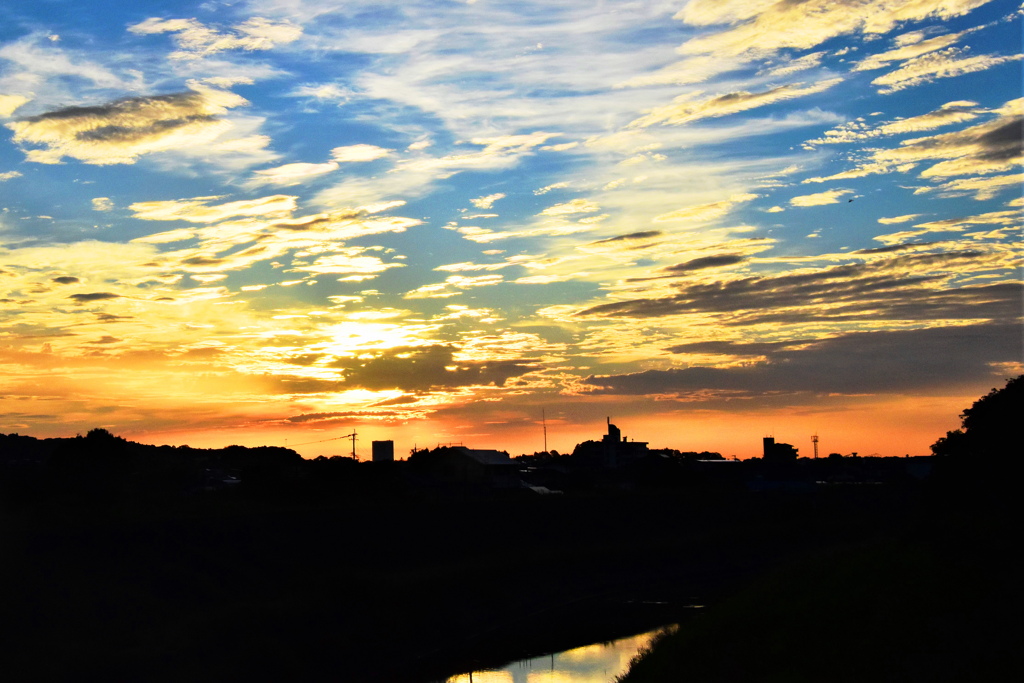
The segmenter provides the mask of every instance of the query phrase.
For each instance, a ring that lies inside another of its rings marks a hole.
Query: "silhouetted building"
[[[602,437],[602,442],[604,454],[605,466],[614,468],[622,465],[629,461],[648,455],[648,442],[628,441],[628,437],[622,437],[619,428],[610,422],[610,417],[607,421],[608,433]]]
[[[602,441],[605,443],[617,444],[622,440],[621,436],[621,432],[618,427],[610,422],[610,418],[607,418],[607,434],[603,436]]]
[[[394,443],[392,440],[380,441],[372,441],[372,462],[394,462]]]
[[[763,459],[767,462],[774,462],[778,463],[791,462],[795,461],[798,456],[798,452],[796,448],[790,444],[784,443],[777,443],[773,437],[763,437]]]

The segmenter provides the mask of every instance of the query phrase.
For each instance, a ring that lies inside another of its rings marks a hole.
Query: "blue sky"
[[[652,445],[753,455],[765,433],[801,446],[817,431],[826,450],[890,453],[924,452],[973,398],[1021,371],[1021,5],[1000,0],[933,0],[610,2],[316,2],[304,0],[106,4],[52,1],[9,3],[0,48],[0,430],[45,436],[74,434],[98,425],[140,440],[211,445],[317,441],[358,429],[366,438],[395,438],[399,448],[454,441],[527,452],[539,449],[543,409],[555,449],[601,433],[605,416]]]

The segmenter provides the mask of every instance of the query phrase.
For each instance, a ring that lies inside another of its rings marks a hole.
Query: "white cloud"
[[[1010,189],[1020,192],[1024,184],[1024,174],[1017,173],[1004,175],[975,177],[952,180],[930,190],[937,190],[943,194],[958,193],[966,193],[973,194],[976,200],[981,201],[991,199],[1003,191]]]
[[[322,84],[306,84],[296,87],[291,94],[296,97],[314,99],[320,101],[343,103],[347,101],[353,97],[354,93],[351,89],[337,84],[329,83]]]
[[[488,195],[469,200],[473,206],[479,209],[490,209],[496,201],[503,199],[506,195],[503,193],[497,193]]]
[[[367,162],[383,158],[389,155],[392,150],[369,144],[357,144],[355,145],[337,147],[331,150],[332,158],[336,161],[342,163]]]
[[[305,271],[318,274],[337,274],[362,276],[373,275],[392,268],[403,267],[402,263],[385,263],[379,257],[367,255],[359,249],[347,249],[343,253],[319,257],[311,264],[300,268]]]
[[[819,51],[794,59],[787,60],[780,65],[770,68],[767,72],[768,76],[777,77],[784,76],[818,67],[826,53],[823,51]]]
[[[312,163],[292,163],[268,169],[257,170],[246,184],[254,186],[269,184],[288,186],[300,184],[308,180],[337,170],[340,166],[336,161],[318,164]]]
[[[600,206],[594,202],[582,199],[575,199],[568,202],[554,205],[543,210],[539,215],[548,216],[564,216],[583,213],[592,213],[600,211]]]
[[[707,118],[721,117],[795,98],[822,92],[842,82],[842,78],[834,78],[806,86],[802,83],[780,86],[758,93],[740,91],[699,99],[701,92],[690,93],[676,97],[672,104],[658,107],[629,124],[629,128],[642,128],[657,124],[679,125]]]
[[[853,33],[884,34],[902,23],[929,18],[948,19],[966,14],[990,0],[856,0],[852,2],[836,2],[832,0],[808,0],[796,3],[783,0],[692,0],[675,16],[693,26],[727,25],[726,29],[702,34],[687,41],[680,48],[680,52],[687,55],[711,54],[720,57],[762,57],[783,49],[810,49],[832,38]]]
[[[0,46],[0,63],[6,62],[7,68],[0,72],[0,90],[16,97],[31,97],[37,102],[66,102],[77,94],[73,89],[84,84],[110,92],[136,92],[141,85],[139,72],[123,67],[118,71],[97,62],[93,55],[81,51],[66,49],[49,39],[48,34],[41,32],[35,32]]]
[[[230,92],[204,88],[174,94],[127,98],[91,107],[71,107],[29,117],[6,124],[14,133],[13,140],[27,149],[26,158],[37,163],[54,164],[66,156],[97,165],[133,164],[141,155],[156,152],[164,152],[199,143],[212,143],[231,128],[232,124],[220,117],[232,108],[247,104],[246,100]]]
[[[965,33],[948,34],[925,40],[919,31],[896,38],[899,45],[896,49],[887,52],[871,55],[858,63],[854,68],[855,71],[871,70],[882,68],[893,62],[910,60],[931,52],[945,48],[958,41]]]
[[[444,282],[440,283],[425,285],[408,292],[403,296],[407,299],[449,298],[459,294],[466,289],[497,285],[503,281],[503,277],[498,275],[464,276],[454,275],[448,277]]]
[[[421,196],[430,192],[437,181],[449,178],[463,171],[491,171],[513,167],[525,156],[533,153],[536,148],[556,134],[539,132],[535,133],[470,139],[470,144],[483,148],[436,157],[423,153],[418,153],[408,158],[398,159],[394,167],[381,177],[350,177],[338,184],[319,193],[316,198],[320,204],[331,207],[359,202],[366,203],[379,201],[383,198]],[[357,156],[368,155],[373,152],[358,144]]]
[[[729,213],[737,204],[744,203],[755,199],[760,195],[747,193],[733,195],[728,199],[680,209],[656,216],[653,222],[667,222],[684,220],[689,221],[711,221],[722,217]]]
[[[108,197],[96,197],[91,200],[92,210],[104,212],[113,210],[115,206],[112,200]]]
[[[1010,170],[1022,163],[1020,136],[1021,123],[1024,118],[1024,97],[1008,102],[996,112],[997,116],[994,120],[957,131],[932,136],[906,140],[897,148],[873,151],[873,162],[883,164],[915,163],[923,161],[939,161],[921,173],[921,177],[935,177],[1002,172]]]
[[[287,195],[273,195],[252,200],[242,200],[220,204],[210,204],[220,197],[201,197],[184,200],[156,201],[134,203],[128,207],[134,212],[134,218],[146,220],[184,220],[196,223],[212,223],[235,217],[280,217],[289,216],[296,208],[296,197]]]
[[[150,18],[127,28],[131,32],[144,35],[167,33],[173,33],[178,50],[171,54],[171,59],[186,60],[196,59],[227,50],[239,49],[250,51],[271,49],[277,45],[291,43],[302,35],[302,28],[290,22],[274,22],[264,18],[255,17],[233,27],[231,32],[219,32],[194,19],[170,19]]]
[[[841,199],[847,195],[852,194],[853,190],[837,189],[813,194],[794,197],[789,200],[790,205],[798,207],[808,207],[825,205],[839,203]]]
[[[564,181],[556,183],[534,190],[534,195],[542,195],[554,190],[559,189],[564,189],[571,185],[567,182]]]
[[[972,120],[979,115],[979,110],[976,102],[968,101],[955,101],[944,104],[937,110],[921,115],[897,120],[878,127],[879,132],[886,135],[892,135],[930,130],[948,125]]]
[[[817,145],[830,144],[847,144],[874,138],[931,130],[945,126],[972,120],[978,117],[982,111],[974,101],[960,100],[946,103],[938,109],[921,115],[898,119],[886,123],[873,125],[869,123],[862,117],[846,123],[825,132],[822,137],[804,142],[804,148],[810,149]]]
[[[921,216],[921,214],[908,214],[899,216],[884,218],[879,218],[877,222],[884,225],[893,224],[899,224],[915,220]]]
[[[16,110],[23,105],[32,99],[24,95],[16,95],[0,94],[0,117],[9,117]]]
[[[898,69],[874,79],[872,83],[881,87],[879,93],[888,94],[942,78],[949,78],[980,71],[1011,61],[1021,59],[1021,55],[1007,56],[988,55],[966,56],[966,52],[957,48],[949,48],[938,52],[930,53],[908,61]]]

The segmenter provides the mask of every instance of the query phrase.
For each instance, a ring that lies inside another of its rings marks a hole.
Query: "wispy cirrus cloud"
[[[912,0],[861,0],[850,3],[836,3],[829,0],[812,0],[800,3],[791,3],[784,0],[763,0],[754,3],[694,0],[676,14],[677,18],[692,26],[726,25],[725,30],[714,31],[689,39],[678,50],[685,55],[712,54],[725,57],[741,56],[750,59],[766,56],[783,49],[810,49],[832,38],[851,33],[880,34],[888,32],[901,23],[929,18],[948,19],[966,14],[990,0],[937,0],[933,2],[916,2]]]
[[[805,149],[813,149],[816,145],[831,144],[849,144],[875,138],[927,131],[958,123],[962,123],[976,119],[985,111],[976,102],[959,100],[946,103],[937,109],[927,113],[873,125],[862,119],[847,123],[827,131],[822,137],[804,142]]]
[[[708,118],[715,118],[734,114],[779,102],[825,91],[842,82],[842,78],[834,78],[807,85],[801,83],[780,86],[756,93],[740,91],[700,99],[701,93],[692,93],[676,97],[672,104],[656,108],[628,125],[632,128],[643,128],[657,124],[670,125],[680,125]]]
[[[848,189],[838,189],[807,195],[803,195],[794,197],[789,200],[790,205],[798,207],[809,207],[840,203],[842,198],[853,193],[853,191]]]
[[[256,170],[247,183],[252,186],[265,185],[269,184],[274,185],[288,186],[301,184],[311,179],[336,171],[339,167],[338,162],[314,163],[306,163],[298,162],[267,169]]]
[[[982,114],[994,115],[990,121],[951,132],[905,140],[895,147],[869,149],[865,154],[866,160],[855,167],[829,176],[808,178],[801,182],[812,183],[896,172],[907,172],[926,162],[937,162],[921,170],[920,178],[941,178],[959,175],[989,174],[1009,171],[1022,163],[1021,128],[1024,118],[1024,99],[1015,99],[994,110],[982,111],[973,108],[973,103],[954,102],[928,114],[888,123],[874,129],[862,127],[860,131],[849,134],[842,131],[810,143],[833,142],[829,138],[841,138],[846,142],[883,135],[929,130],[931,125],[974,120]],[[992,182],[993,188],[1000,183]]]
[[[893,224],[899,224],[912,221],[920,217],[920,214],[907,214],[905,215],[879,218],[877,222],[884,225]]]
[[[969,56],[965,51],[957,48],[948,48],[938,52],[930,53],[910,60],[898,69],[874,79],[871,83],[880,86],[880,93],[888,94],[943,78],[949,78],[984,70],[1007,62],[1021,59],[1021,55],[1006,56],[992,55]]]
[[[568,202],[554,205],[543,210],[540,215],[554,217],[593,213],[600,211],[600,206],[593,201],[582,199],[575,199]]]
[[[358,144],[334,148],[331,152],[332,157],[336,162],[343,163],[368,162],[384,158],[390,155],[392,150],[369,144]]]
[[[895,135],[927,131],[953,124],[962,123],[973,120],[983,112],[976,103],[968,100],[959,100],[944,104],[939,109],[920,115],[895,120],[879,126],[878,130],[883,135]]]
[[[854,67],[855,71],[873,70],[883,68],[894,62],[905,62],[919,57],[925,54],[943,49],[958,42],[967,32],[947,34],[925,39],[922,32],[912,32],[896,38],[897,47],[889,51],[873,54],[857,63]]]
[[[872,156],[875,162],[896,164],[908,162],[938,161],[921,172],[922,177],[942,177],[975,173],[988,173],[1006,171],[1022,163],[1022,146],[1020,130],[1024,119],[1024,98],[1008,102],[996,111],[997,117],[991,121],[954,132],[904,141],[898,148],[876,151]]]
[[[424,285],[408,292],[403,296],[408,299],[448,298],[459,294],[466,289],[491,286],[501,283],[504,278],[500,275],[490,275],[470,276],[454,275],[447,278],[442,282]]]
[[[203,24],[195,19],[172,19],[150,18],[128,27],[129,32],[144,35],[171,33],[178,49],[169,56],[172,60],[194,60],[228,50],[242,50],[251,51],[271,49],[277,45],[290,43],[299,39],[303,33],[301,27],[291,22],[276,22],[260,17],[254,17],[235,26],[228,31],[220,31]]]
[[[291,195],[272,195],[252,200],[243,200],[217,204],[211,203],[222,198],[217,196],[178,200],[168,200],[134,203],[129,207],[138,219],[159,221],[182,220],[197,223],[213,223],[236,217],[288,217],[296,208],[296,197]]]
[[[1019,228],[1021,224],[1021,217],[1019,213],[1012,211],[996,211],[979,214],[929,221],[913,225],[912,229],[889,234],[876,235],[873,239],[887,245],[901,244],[925,234],[932,233],[959,233],[971,228],[996,226],[998,228]]]
[[[78,100],[83,90],[108,96],[112,93],[136,92],[144,86],[140,73],[123,64],[109,64],[111,56],[63,46],[49,32],[34,31],[24,36],[0,45],[0,91],[6,98],[6,107],[22,107],[29,103],[44,107],[56,103]]]
[[[737,205],[756,199],[760,196],[752,193],[734,194],[728,199],[680,209],[657,216],[652,220],[656,223],[678,221],[693,221],[702,222],[714,220],[725,216]]]
[[[938,192],[945,195],[970,194],[978,201],[984,201],[990,199],[1007,190],[1015,190],[1019,191],[1024,184],[1024,175],[1023,173],[955,179],[934,187],[927,187],[915,189],[915,194],[923,194],[927,192]]]
[[[380,201],[386,198],[429,195],[437,182],[467,171],[494,171],[514,167],[526,157],[535,154],[537,149],[557,133],[537,132],[469,140],[470,150],[461,147],[449,154],[434,155],[429,153],[429,148],[415,149],[403,156],[394,158],[391,166],[385,174],[345,180],[318,193],[316,199],[321,205],[334,206],[340,203],[362,202],[366,203]],[[392,151],[363,144],[335,149],[335,160],[339,160],[339,156],[348,161],[368,161],[392,157]]]

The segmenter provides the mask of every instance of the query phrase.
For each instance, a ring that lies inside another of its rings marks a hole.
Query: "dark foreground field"
[[[796,683],[829,681],[854,683],[862,681],[943,683],[1014,680],[1024,671],[1024,584],[1024,563],[1021,559],[1020,506],[1006,486],[994,490],[946,491],[927,500],[921,516],[896,533],[867,539],[861,544],[823,549],[788,561],[748,582],[710,609],[654,644],[650,652],[634,663],[623,683],[766,681]]]
[[[692,603],[708,603],[781,563],[829,548],[839,551],[872,540],[890,538],[920,512],[920,489],[909,486],[828,487],[800,494],[660,489],[540,497],[476,495],[361,497],[271,500],[234,490],[168,504],[112,509],[81,507],[29,508],[6,513],[0,535],[4,549],[2,571],[3,668],[10,680],[265,680],[426,681],[485,664],[615,637],[689,617]]]

